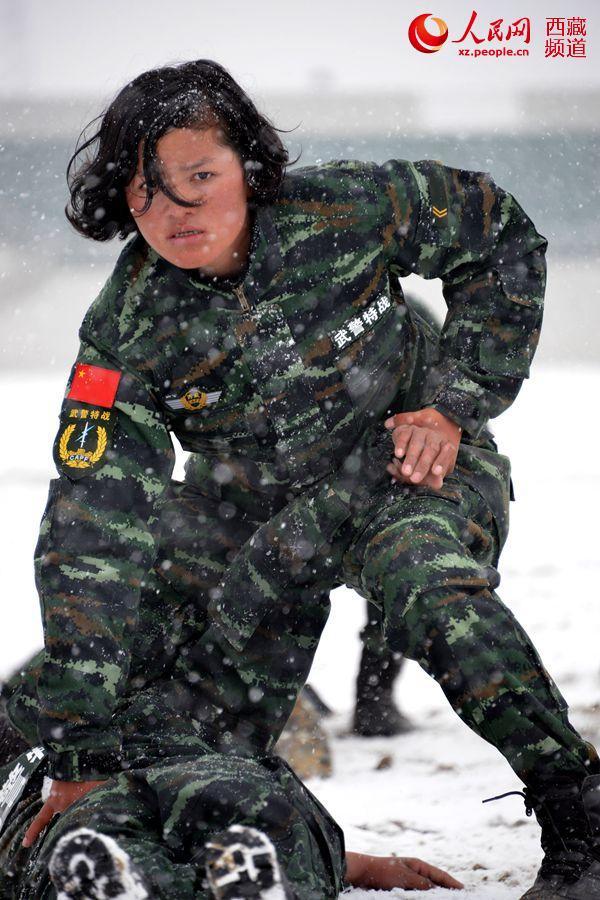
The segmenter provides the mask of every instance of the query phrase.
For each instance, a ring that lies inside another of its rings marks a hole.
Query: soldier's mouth
[[[181,242],[193,241],[197,239],[204,234],[204,231],[197,229],[188,229],[176,232],[170,236],[170,240]]]

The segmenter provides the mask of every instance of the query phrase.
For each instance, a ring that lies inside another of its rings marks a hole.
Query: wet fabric
[[[329,814],[280,757],[270,756],[254,760],[211,754],[197,759],[175,760],[149,769],[132,769],[98,787],[60,816],[30,851],[20,846],[25,830],[41,804],[32,794],[21,803],[8,831],[0,837],[0,897],[15,900],[48,900],[57,896],[48,876],[48,866],[57,841],[65,834],[82,826],[114,838],[142,873],[152,898],[207,900],[211,896],[204,887],[205,842],[235,823],[263,830],[274,844],[280,864],[299,900],[322,900],[337,897],[342,889],[345,856],[343,834]]]
[[[262,524],[231,504],[205,497],[188,484],[172,484],[162,512],[160,555],[144,586],[141,607],[144,615],[133,642],[130,686],[114,713],[111,726],[121,734],[120,766],[131,766],[141,759],[150,763],[177,753],[212,749],[251,756],[272,750],[309,671],[329,610],[329,590],[343,582],[352,586],[381,610],[387,646],[417,661],[435,678],[462,720],[500,750],[524,782],[552,771],[586,772],[591,751],[568,723],[566,704],[541,663],[533,644],[497,596],[499,551],[506,535],[509,485],[507,459],[491,449],[464,447],[460,451],[457,467],[439,492],[423,486],[406,486],[383,479],[367,501],[361,498],[334,534],[327,534],[329,511],[298,497]],[[6,687],[10,719],[31,742],[35,739],[38,712],[36,686],[39,670],[33,661],[24,680],[19,675]]]
[[[590,750],[569,726],[563,702],[526,637],[497,598],[497,562],[507,533],[510,467],[485,426],[515,399],[537,345],[542,315],[546,242],[514,198],[484,173],[458,170],[430,161],[390,160],[382,165],[343,160],[288,172],[277,201],[256,211],[252,253],[239,286],[171,266],[137,235],[129,242],[80,329],[81,347],[66,388],[55,448],[59,477],[52,482],[35,556],[46,648],[9,701],[10,716],[23,732],[44,745],[55,777],[68,780],[116,771],[137,756],[151,761],[197,745],[251,755],[272,748],[306,676],[329,608],[328,593],[336,584],[348,583],[381,608],[388,645],[417,659],[436,678],[464,720],[496,745],[524,779],[536,768],[581,768]],[[382,422],[392,413],[431,406],[464,428],[456,470],[438,493],[420,486],[390,486],[385,466],[393,447]],[[412,273],[442,280],[448,314],[440,333],[405,302],[399,278]],[[117,387],[109,407],[81,401],[72,383],[78,372],[102,371],[102,381]],[[184,486],[171,481],[174,457],[171,434],[190,452]]]

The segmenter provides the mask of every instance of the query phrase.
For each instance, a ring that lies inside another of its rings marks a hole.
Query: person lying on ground
[[[462,888],[461,883],[436,867],[415,858],[381,857],[345,852],[343,833],[335,821],[284,760],[276,756],[252,758],[214,753],[168,760],[143,768],[134,768],[92,786],[61,814],[52,818],[34,843],[22,837],[29,835],[42,803],[40,787],[47,764],[41,748],[34,748],[4,767],[0,796],[8,794],[7,787],[17,785],[20,768],[30,776],[8,817],[0,841],[0,893],[19,900],[43,900],[53,884],[59,898],[79,900],[106,898],[226,898],[279,897],[291,900],[322,900],[337,897],[345,886],[386,889],[397,887],[424,890],[437,885],[449,888]],[[277,885],[281,893],[268,892]]]

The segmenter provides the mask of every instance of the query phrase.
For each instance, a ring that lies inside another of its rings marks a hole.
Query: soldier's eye
[[[146,192],[146,182],[142,181],[136,184],[131,187],[132,193],[136,196],[145,196]]]

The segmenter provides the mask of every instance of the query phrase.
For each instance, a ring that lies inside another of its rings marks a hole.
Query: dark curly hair
[[[154,69],[140,75],[123,88],[104,112],[83,129],[67,168],[70,201],[65,208],[67,219],[82,236],[98,241],[107,241],[117,235],[123,240],[137,228],[125,198],[125,188],[135,174],[138,163],[138,146],[143,142],[143,170],[148,194],[143,212],[149,207],[155,193],[161,191],[180,206],[196,206],[200,201],[187,201],[175,195],[162,178],[156,157],[158,140],[172,128],[220,126],[222,133],[221,140],[237,153],[243,166],[246,180],[253,191],[248,202],[251,207],[267,204],[277,196],[287,165],[291,165],[288,154],[275,128],[264,115],[260,114],[251,100],[228,72],[215,61],[202,59]],[[86,137],[90,128],[96,128],[91,137]],[[84,151],[88,151],[82,161],[77,163]]]

